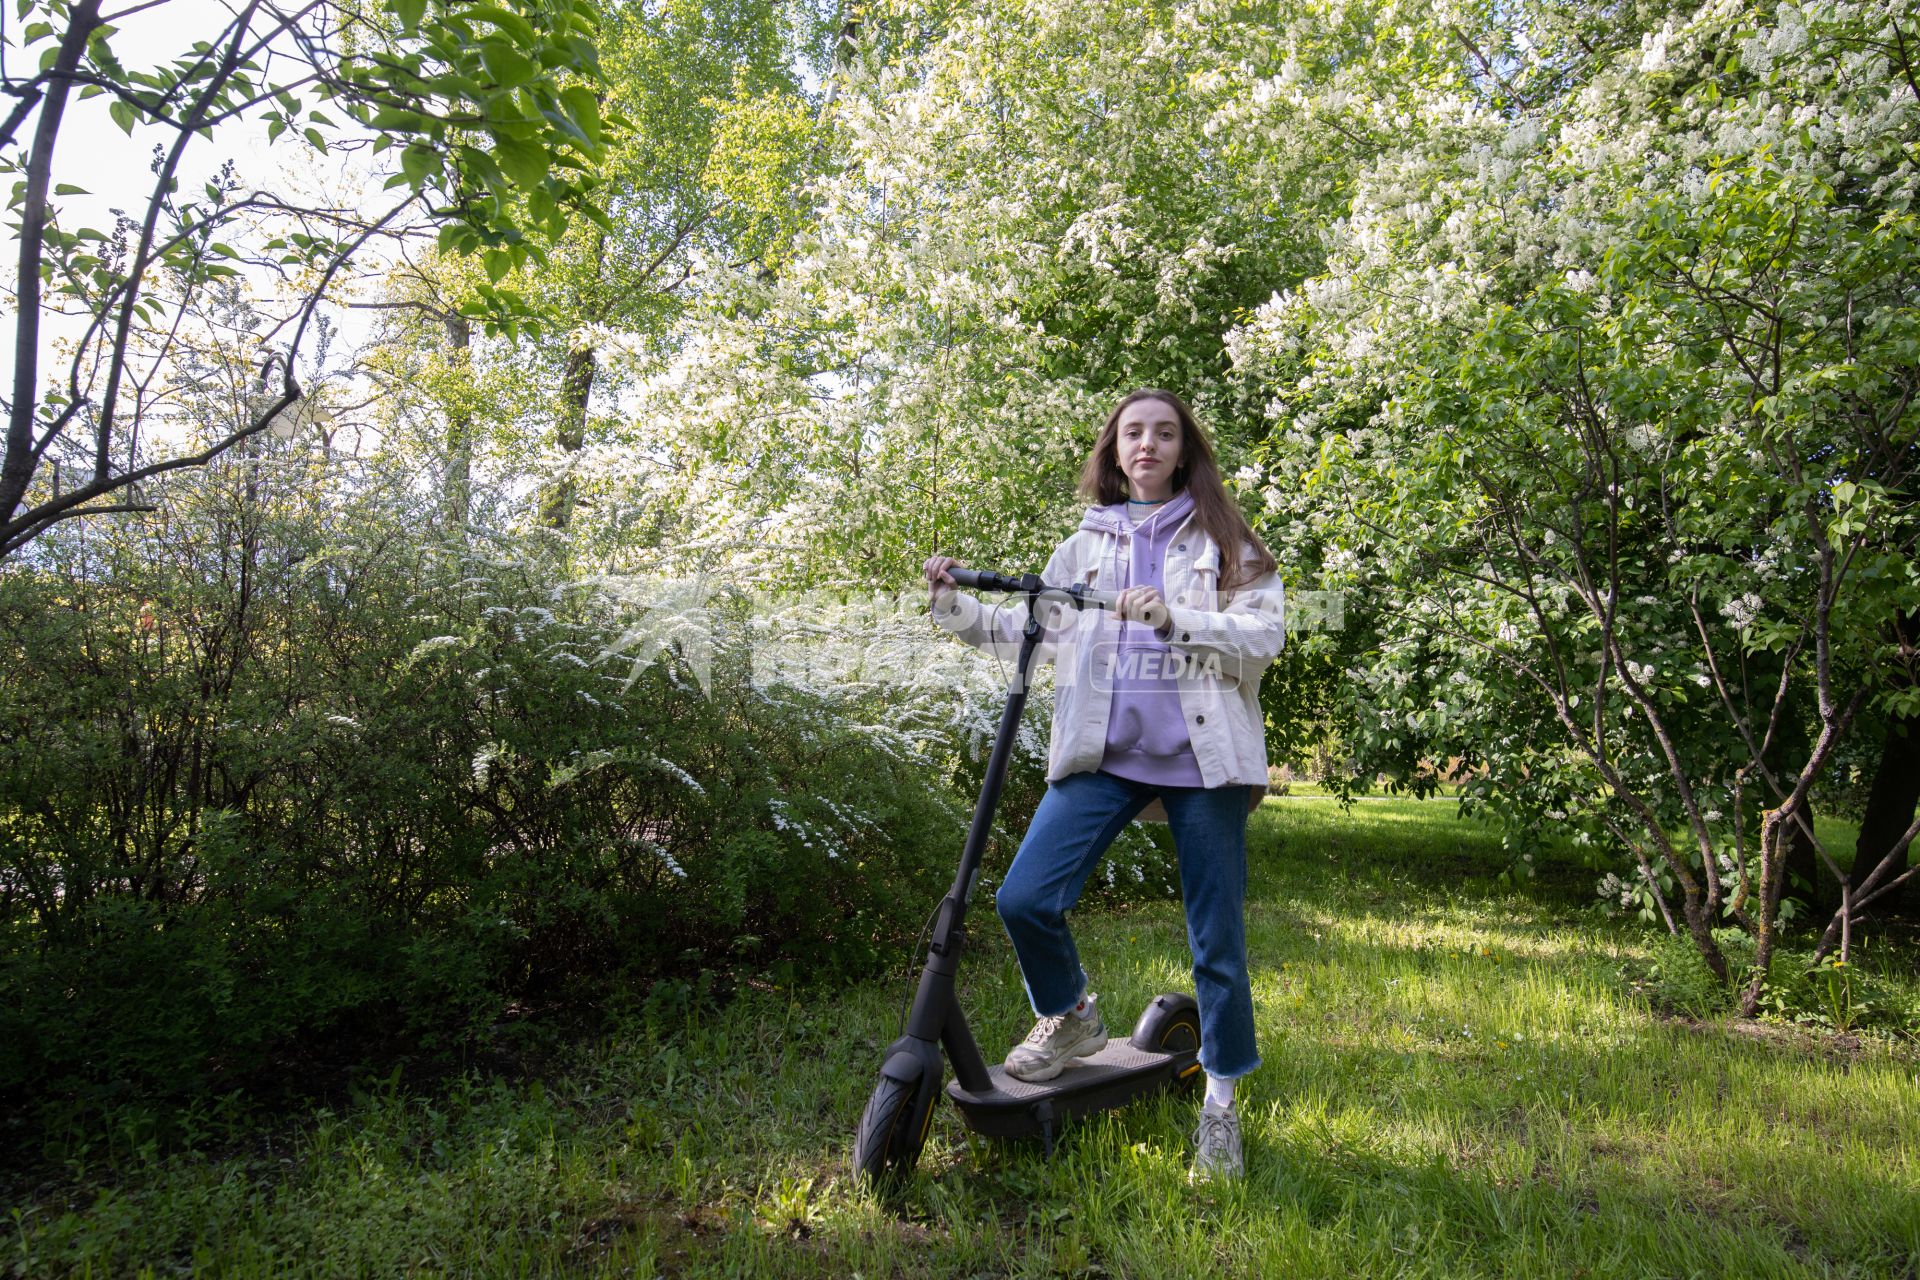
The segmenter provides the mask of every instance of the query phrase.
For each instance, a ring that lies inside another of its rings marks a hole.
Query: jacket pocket
[[[1218,601],[1219,552],[1210,542],[1198,557],[1185,570],[1177,587],[1173,582],[1172,604],[1209,612],[1216,611],[1220,608]]]

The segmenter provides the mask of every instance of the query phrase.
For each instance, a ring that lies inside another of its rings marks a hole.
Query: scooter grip
[[[987,591],[1016,592],[1026,590],[1028,585],[1022,578],[1001,574],[993,571],[970,569],[951,565],[946,571],[956,584],[970,589]]]

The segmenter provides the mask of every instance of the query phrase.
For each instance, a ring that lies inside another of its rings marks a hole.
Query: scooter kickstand
[[[1050,1100],[1043,1099],[1034,1105],[1033,1114],[1040,1127],[1045,1158],[1049,1160],[1053,1157],[1055,1143],[1054,1122],[1054,1110]]]

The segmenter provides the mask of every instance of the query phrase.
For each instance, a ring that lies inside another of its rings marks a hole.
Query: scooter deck
[[[985,1135],[997,1137],[1040,1135],[1050,1138],[1064,1120],[1079,1115],[1112,1108],[1199,1074],[1198,1050],[1168,1052],[1140,1049],[1126,1038],[1115,1038],[1094,1055],[1072,1059],[1054,1079],[1036,1083],[1014,1079],[999,1064],[988,1068],[993,1087],[977,1093],[966,1090],[957,1079],[949,1082],[946,1090],[970,1127]]]

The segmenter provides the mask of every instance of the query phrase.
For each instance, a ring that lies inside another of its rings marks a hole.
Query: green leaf
[[[573,121],[590,140],[597,145],[603,141],[602,125],[597,99],[593,93],[585,87],[577,84],[567,86],[560,91],[560,97]]]
[[[527,204],[529,216],[534,223],[543,226],[549,226],[555,221],[557,213],[553,197],[543,188],[537,188],[529,193]]]
[[[404,31],[410,35],[417,32],[426,10],[426,0],[391,0],[391,10],[400,23]]]
[[[464,9],[463,14],[466,18],[490,22],[522,45],[532,46],[541,43],[532,25],[524,18],[505,9],[491,5],[474,5]]]
[[[422,130],[431,123],[430,117],[414,111],[382,106],[371,118],[372,126],[378,129],[400,132],[414,132]]]
[[[131,135],[137,117],[135,108],[123,99],[116,98],[109,106],[109,114],[114,123],[120,127],[125,134]]]
[[[498,85],[507,88],[524,84],[534,76],[534,64],[502,37],[495,36],[480,40],[478,51],[481,62]]]
[[[501,168],[512,180],[523,188],[532,189],[545,180],[549,165],[549,155],[544,147],[496,135],[495,157]]]
[[[588,201],[579,206],[581,212],[598,227],[609,234],[617,234],[616,229],[609,216],[596,202]]]
[[[577,141],[584,148],[592,149],[595,143],[570,119],[559,111],[543,110],[539,114],[566,134]]]
[[[402,174],[417,188],[423,187],[440,167],[437,155],[429,146],[416,144],[408,146],[401,154]]]
[[[54,190],[54,195],[83,195],[90,194],[86,189],[70,183],[57,183]]]

